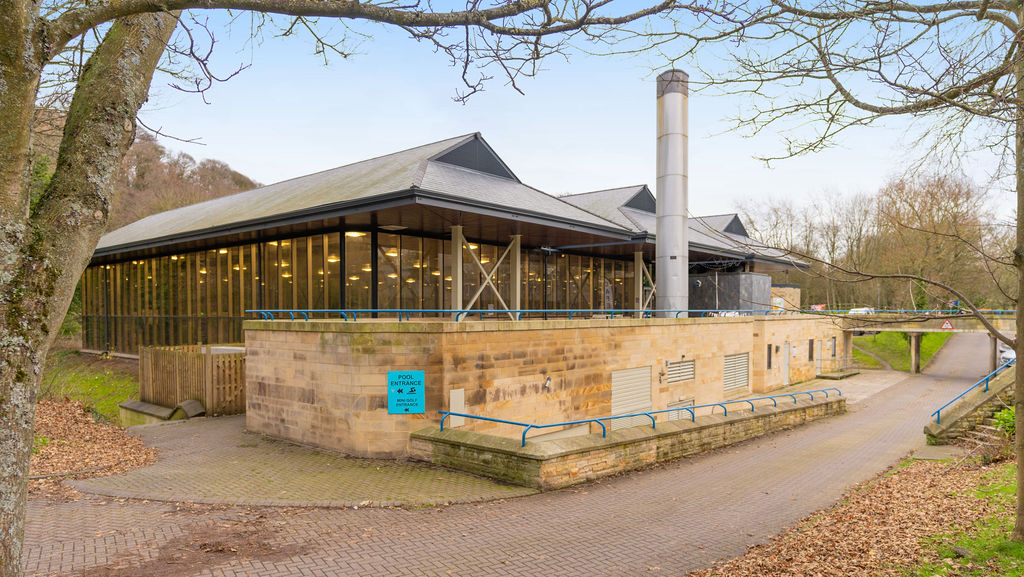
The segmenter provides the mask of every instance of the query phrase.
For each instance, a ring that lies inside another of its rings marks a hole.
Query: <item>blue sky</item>
[[[251,66],[229,81],[215,86],[207,95],[208,105],[198,96],[169,89],[168,78],[158,76],[141,117],[146,124],[182,138],[201,138],[202,146],[163,139],[165,146],[202,158],[215,158],[266,184],[478,130],[524,182],[554,195],[645,183],[653,187],[655,168],[655,76],[665,66],[651,56],[603,57],[574,54],[569,62],[552,58],[537,78],[524,80],[522,96],[497,77],[463,106],[451,99],[461,85],[459,71],[428,46],[382,26],[364,25],[360,30],[372,34],[350,59],[333,58],[326,67],[308,40],[268,38],[258,47],[247,46],[247,23],[230,31],[213,26],[218,41],[213,62],[222,73],[251,60]],[[690,210],[694,215],[733,212],[738,204],[769,194],[804,201],[824,193],[873,192],[917,157],[904,122],[856,130],[846,135],[835,148],[810,156],[773,163],[771,169],[753,157],[780,152],[782,139],[772,131],[749,139],[727,120],[748,103],[736,98],[697,92],[690,97]],[[995,161],[982,155],[970,163],[972,178],[984,185]],[[1011,196],[1001,192],[995,198],[999,210],[1012,210]]]

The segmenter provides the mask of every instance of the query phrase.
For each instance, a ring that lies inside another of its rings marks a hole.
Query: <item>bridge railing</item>
[[[816,394],[823,394],[827,400],[832,392],[839,396],[843,395],[841,390],[834,387],[819,389],[744,399],[733,400],[693,406],[641,412],[598,418],[585,419],[545,424],[536,424],[507,420],[449,411],[438,411],[442,416],[440,423],[440,431],[444,430],[445,420],[452,416],[523,427],[521,438],[521,446],[526,447],[526,435],[531,430],[592,423],[597,423],[602,428],[602,438],[607,436],[607,427],[604,422],[627,418],[645,416],[651,419],[652,428],[656,428],[657,421],[654,416],[663,413],[687,411],[691,417],[691,422],[695,422],[696,410],[710,408],[710,413],[714,414],[716,408],[721,408],[724,416],[728,416],[728,409],[729,405],[748,404],[751,412],[755,412],[755,402],[771,401],[774,407],[778,406],[778,399],[791,399],[794,404],[798,404],[798,398],[804,395],[808,395],[812,401]]]
[[[936,418],[936,424],[941,424],[941,411],[947,408],[973,390],[984,385],[984,392],[988,392],[990,381],[993,379],[1001,372],[1007,368],[1015,364],[1015,359],[1011,359],[983,378],[973,385],[968,388],[935,411],[930,415]]]
[[[973,316],[974,313],[966,309],[875,309],[871,307],[860,307],[862,308],[839,309],[803,309],[799,312],[807,314],[830,315],[848,315],[852,316],[871,315],[882,315],[919,316],[923,315],[934,316]],[[1011,309],[978,309],[982,314],[994,316],[1013,315],[1017,312]]]

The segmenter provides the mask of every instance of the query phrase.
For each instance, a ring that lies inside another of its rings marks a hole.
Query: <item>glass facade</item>
[[[242,342],[242,320],[255,317],[244,312],[253,309],[411,309],[442,310],[451,308],[453,275],[450,240],[410,235],[355,230],[268,241],[88,267],[82,279],[84,349],[137,354],[139,345],[163,345]],[[633,261],[528,250],[521,251],[521,309],[618,309],[633,308]],[[463,306],[477,310],[503,310],[502,302],[511,308],[512,258],[506,254],[506,247],[468,242],[463,251]],[[479,269],[494,270],[491,280],[497,296]]]

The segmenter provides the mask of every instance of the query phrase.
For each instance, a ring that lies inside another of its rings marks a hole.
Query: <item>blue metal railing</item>
[[[671,412],[688,411],[691,417],[691,422],[695,422],[695,409],[710,408],[713,415],[716,407],[722,407],[724,416],[728,416],[728,405],[742,403],[749,404],[751,412],[755,412],[755,401],[772,400],[774,408],[778,406],[777,398],[792,398],[794,405],[798,403],[797,395],[808,395],[812,401],[815,393],[824,393],[826,400],[832,390],[841,397],[842,393],[837,387],[827,388],[745,399],[734,400],[695,406],[674,408],[619,415],[609,417],[586,419],[540,425],[448,411],[438,411],[442,416],[439,429],[443,432],[445,420],[449,417],[453,416],[524,427],[521,439],[521,446],[526,446],[526,436],[529,430],[592,423],[598,423],[602,429],[602,437],[606,437],[607,427],[603,421],[611,421],[617,419],[645,416],[651,419],[652,428],[656,428],[656,420],[654,415]]]
[[[985,385],[984,392],[988,392],[990,381],[998,375],[1002,371],[1008,367],[1015,364],[1015,359],[1011,359],[961,393],[948,402],[930,415],[936,417],[936,424],[941,424],[941,411],[948,407],[971,391],[983,384]]]
[[[973,316],[973,312],[966,309],[874,309],[870,307],[860,307],[862,308],[817,310],[809,309],[803,309],[798,312],[807,314],[830,315],[933,315],[962,316]],[[984,315],[1000,315],[1015,314],[1016,310],[1002,309],[978,309]]]
[[[473,316],[488,317],[511,315],[515,320],[522,320],[524,315],[549,315],[571,319],[575,316],[600,314],[612,318],[640,314],[644,319],[659,313],[672,314],[676,319],[684,315],[701,317],[764,316],[801,312],[795,311],[752,309],[739,309],[729,310],[707,309],[666,310],[658,309],[513,309],[509,310],[449,309],[251,309],[244,312],[258,315],[264,320],[274,320],[288,316],[289,320],[294,320],[300,315],[305,321],[309,321],[312,315],[337,316],[346,321],[357,321],[360,315],[396,315],[399,321],[410,320],[413,315],[455,315],[455,321],[461,321]]]
[[[857,309],[814,310],[778,309],[639,309],[614,308],[610,309],[512,309],[508,310],[452,309],[252,309],[244,312],[259,315],[262,320],[274,320],[288,316],[289,320],[295,320],[298,315],[308,322],[312,315],[337,316],[346,321],[358,321],[360,315],[366,316],[395,315],[400,322],[411,319],[413,315],[454,315],[456,323],[477,315],[482,321],[485,317],[510,316],[518,322],[526,315],[536,316],[545,315],[571,319],[580,315],[605,315],[610,318],[638,315],[645,318],[661,313],[679,318],[684,315],[694,318],[748,316],[767,316],[787,314],[842,315],[853,316],[892,315],[919,316],[923,315],[940,316],[972,316],[972,313],[959,310],[927,310],[893,309],[864,312],[850,312]],[[1017,312],[1012,310],[981,310],[985,315],[1008,315]]]

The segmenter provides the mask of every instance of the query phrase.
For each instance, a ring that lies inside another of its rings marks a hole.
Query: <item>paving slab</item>
[[[406,461],[352,458],[246,432],[244,415],[230,417],[202,418],[132,428],[147,446],[158,448],[158,462],[122,475],[94,478],[70,482],[79,491],[103,496],[195,503],[265,506],[425,506],[499,499],[534,494],[536,490],[500,483],[487,479],[426,464]]]
[[[160,575],[352,576],[567,576],[678,575],[738,555],[818,509],[832,505],[850,486],[869,480],[922,445],[922,425],[936,406],[954,396],[985,372],[987,336],[956,335],[922,375],[903,375],[886,387],[883,382],[868,383],[847,414],[663,466],[558,491],[514,499],[426,508],[304,508],[300,509],[211,506],[201,511],[167,502],[119,501],[90,497],[67,503],[31,501],[27,520],[24,563],[27,575],[99,574],[146,575],[160,559],[171,558],[187,539],[213,527],[238,523],[266,528],[266,547],[281,553],[223,558],[178,568]]]

